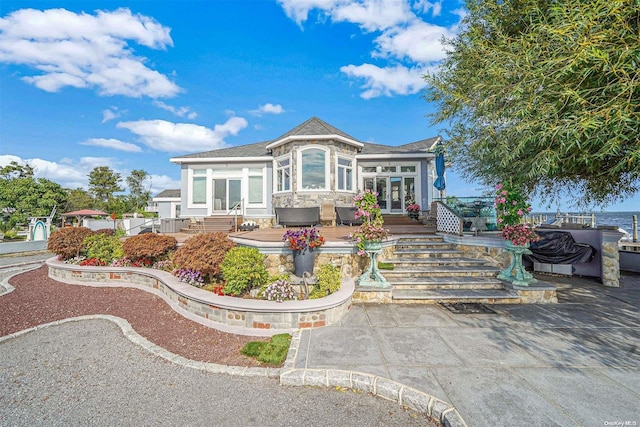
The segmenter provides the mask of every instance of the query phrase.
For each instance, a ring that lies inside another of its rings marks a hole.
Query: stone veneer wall
[[[365,270],[369,262],[369,258],[358,256],[354,253],[339,253],[321,252],[316,255],[314,267],[316,269],[325,264],[332,264],[339,268],[343,277],[356,279]],[[287,250],[282,253],[271,253],[267,254],[266,265],[270,274],[274,275],[286,272],[290,272],[294,270],[293,259],[293,255],[291,251]],[[383,261],[390,258],[390,256],[393,252],[394,246],[388,245],[383,248],[378,260]]]
[[[186,317],[209,326],[223,326],[222,330],[234,330],[243,333],[252,330],[257,331],[251,335],[260,335],[259,330],[280,331],[289,331],[293,329],[321,327],[338,323],[351,307],[354,284],[353,280],[344,280],[339,291],[324,298],[314,300],[277,302],[271,301],[245,299],[223,296],[219,296],[179,281],[169,273],[159,270],[124,267],[93,267],[65,264],[53,258],[47,261],[49,276],[55,280],[79,285],[86,284],[109,286],[128,286],[149,291],[161,297],[175,309]]]
[[[353,192],[331,191],[336,189],[335,164],[336,160],[335,155],[337,153],[353,156],[357,153],[357,149],[350,145],[340,141],[330,140],[314,141],[316,140],[309,140],[305,141],[296,141],[287,143],[273,149],[272,155],[275,158],[292,152],[291,171],[291,192],[276,194],[272,195],[273,206],[282,207],[313,207],[320,206],[322,201],[331,200],[337,206],[353,206],[353,198],[356,194],[356,189],[354,188]],[[325,191],[312,191],[300,193],[297,192],[297,158],[298,148],[315,144],[324,147],[328,147],[330,151],[329,156],[329,190]],[[353,173],[356,174],[355,167]]]

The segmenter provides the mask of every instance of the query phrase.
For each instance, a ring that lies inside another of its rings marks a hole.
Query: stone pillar
[[[618,240],[622,237],[622,233],[612,230],[601,230],[602,248],[601,266],[602,270],[602,285],[610,287],[619,287],[620,285],[619,249]]]

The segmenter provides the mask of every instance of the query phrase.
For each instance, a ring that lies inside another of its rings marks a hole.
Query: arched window
[[[328,167],[328,151],[321,148],[312,147],[310,148],[304,148],[299,151],[298,157],[299,161],[298,174],[298,190],[327,190],[329,174]]]

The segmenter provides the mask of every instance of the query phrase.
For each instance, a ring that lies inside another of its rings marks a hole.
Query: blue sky
[[[426,116],[433,108],[421,98],[424,87],[423,75],[443,58],[440,36],[453,36],[464,13],[461,1],[377,0],[131,1],[1,1],[0,6],[0,166],[13,160],[26,161],[37,168],[36,174],[69,188],[86,187],[89,173],[95,166],[109,166],[125,178],[132,169],[143,169],[151,174],[152,193],[179,186],[179,166],[169,163],[169,157],[273,139],[315,115],[360,140],[396,146],[441,134],[446,138],[446,130],[431,126]],[[484,189],[460,179],[455,170],[448,170],[447,194],[461,196],[480,194]],[[606,210],[638,210],[639,196]],[[534,210],[545,210],[534,203]]]

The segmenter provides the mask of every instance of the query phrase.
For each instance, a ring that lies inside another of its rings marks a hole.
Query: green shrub
[[[242,348],[241,353],[250,357],[258,357],[263,349],[266,344],[267,346],[267,342],[257,341],[251,341],[253,342],[249,342]]]
[[[110,264],[113,260],[121,258],[124,256],[123,245],[119,238],[115,237],[115,235],[99,234],[94,234],[84,239],[84,244],[88,258],[96,258],[102,261],[106,264]]]
[[[310,299],[321,298],[335,292],[340,288],[342,279],[341,278],[341,274],[339,269],[331,264],[325,264],[320,267],[317,276],[317,286],[311,293],[309,296]]]
[[[274,366],[280,366],[285,361],[289,348],[291,340],[291,335],[287,334],[279,334],[273,336],[269,342],[264,342],[254,341],[246,344],[241,351],[244,354],[251,357],[256,357],[259,362]]]
[[[261,254],[256,248],[242,247],[235,247],[228,251],[221,265],[222,274],[226,282],[223,292],[227,295],[232,295],[237,296],[253,288],[260,287],[269,282],[269,275],[264,263],[266,256]]]
[[[184,244],[176,251],[174,258],[174,264],[179,267],[195,271],[200,271],[207,279],[212,281],[219,278],[221,271],[220,267],[228,251],[234,247],[235,243],[230,240],[225,233],[208,233],[197,235],[186,240]]]
[[[392,263],[386,262],[378,262],[378,268],[382,270],[394,270],[394,266]]]
[[[143,260],[149,264],[167,258],[170,251],[174,250],[178,244],[174,237],[150,233],[144,233],[127,238],[123,245],[124,255],[133,261],[138,261]]]
[[[66,227],[59,229],[50,236],[47,247],[50,251],[58,255],[63,261],[74,257],[78,257],[85,251],[84,243],[84,239],[94,234],[93,230],[83,227]]]

